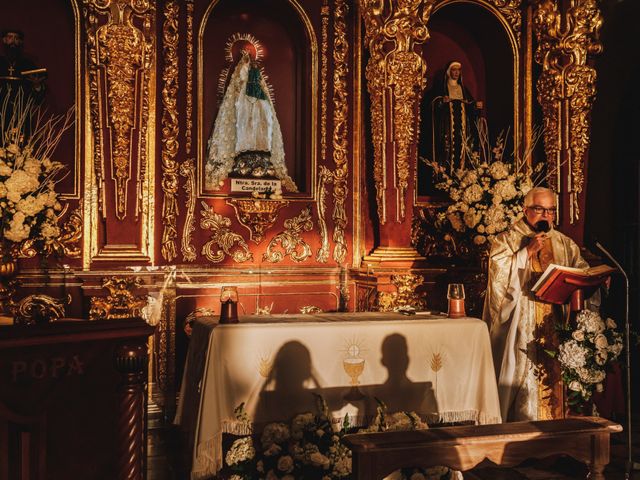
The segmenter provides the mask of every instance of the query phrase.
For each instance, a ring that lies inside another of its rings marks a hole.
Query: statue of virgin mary
[[[298,192],[297,187],[287,172],[282,135],[266,82],[259,68],[246,51],[242,49],[242,56],[233,72],[228,86],[225,92],[214,126],[213,132],[209,140],[205,171],[206,189],[217,190],[228,176],[244,178],[277,178],[281,180],[284,188],[292,192]]]

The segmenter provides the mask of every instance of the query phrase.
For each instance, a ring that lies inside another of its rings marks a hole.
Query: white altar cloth
[[[241,318],[241,324],[217,325],[213,318],[201,318],[195,322],[185,370],[176,420],[193,440],[192,479],[209,478],[222,467],[222,433],[248,433],[236,430],[238,423],[234,421],[234,409],[244,401],[246,411],[258,426],[274,421],[287,421],[296,414],[315,410],[313,392],[323,395],[336,419],[342,419],[348,412],[352,424],[364,424],[375,412],[375,397],[385,402],[389,411],[415,411],[430,422],[471,421],[484,424],[501,422],[500,410],[487,326],[482,320],[470,318],[453,319],[420,314],[413,316],[384,313],[346,313],[340,314],[254,316]],[[357,390],[352,387],[352,381],[358,382]]]

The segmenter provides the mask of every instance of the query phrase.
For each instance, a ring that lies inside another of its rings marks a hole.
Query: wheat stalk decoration
[[[443,356],[440,352],[431,354],[430,366],[431,370],[435,373],[435,395],[437,399],[438,377],[438,372],[442,369],[443,365]]]

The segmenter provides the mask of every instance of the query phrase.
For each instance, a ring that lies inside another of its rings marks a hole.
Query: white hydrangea
[[[477,184],[473,184],[466,188],[463,195],[463,200],[468,204],[479,202],[482,198],[483,194],[483,190],[481,186]]]
[[[509,170],[507,166],[503,162],[499,161],[494,161],[489,167],[489,172],[492,177],[497,180],[503,179],[509,175]]]
[[[291,436],[289,428],[286,424],[277,422],[279,423],[271,423],[265,426],[262,433],[261,438],[261,443],[264,449],[268,447],[275,443],[283,443],[287,441]]]
[[[24,213],[18,212],[14,214],[12,219],[9,224],[9,230],[5,230],[5,238],[13,242],[21,242],[25,240],[29,237],[31,230],[30,226],[25,223],[26,219]]]
[[[7,189],[7,199],[17,204],[24,194],[35,191],[40,185],[37,177],[22,170],[15,170],[5,182],[5,185]]]
[[[252,442],[251,437],[244,437],[234,441],[231,447],[227,452],[225,459],[226,463],[230,466],[232,466],[245,461],[253,459],[256,453]]]
[[[569,340],[560,345],[559,350],[559,356],[558,358],[561,363],[569,368],[577,369],[584,366],[586,362],[587,350],[581,346],[574,340]]]
[[[502,180],[497,182],[494,188],[494,193],[500,196],[503,200],[508,201],[512,199],[517,196],[517,191],[514,184],[507,180]]]
[[[581,310],[578,314],[576,318],[577,324],[579,329],[583,329],[587,333],[600,333],[604,331],[606,327],[599,314],[595,312],[588,310]]]

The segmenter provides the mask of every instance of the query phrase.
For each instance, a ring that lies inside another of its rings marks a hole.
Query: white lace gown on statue
[[[283,181],[283,186],[286,190],[296,192],[298,188],[288,174],[284,159],[284,149],[281,130],[272,101],[267,94],[267,99],[260,99],[247,95],[246,90],[252,58],[244,54],[233,73],[215,122],[213,132],[209,140],[205,171],[205,185],[207,189],[217,190],[233,169],[235,160],[238,154],[254,151],[270,153],[270,158],[276,177]],[[260,80],[263,91],[268,93],[268,88],[262,76]]]

